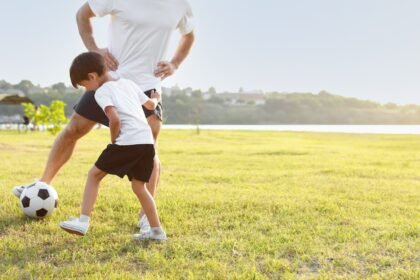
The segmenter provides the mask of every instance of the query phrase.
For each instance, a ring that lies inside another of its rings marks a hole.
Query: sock
[[[86,215],[81,214],[79,220],[81,222],[85,222],[89,223],[90,219],[90,217]]]

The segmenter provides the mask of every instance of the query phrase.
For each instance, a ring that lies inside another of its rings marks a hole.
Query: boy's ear
[[[89,82],[90,80],[94,80],[98,79],[98,74],[94,72],[90,73],[88,73],[88,78]]]

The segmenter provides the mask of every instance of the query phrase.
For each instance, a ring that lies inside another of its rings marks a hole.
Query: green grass
[[[157,203],[163,225],[170,237],[166,243],[135,242],[130,239],[135,232],[138,204],[126,180],[111,175],[103,181],[88,235],[82,238],[68,234],[57,227],[58,222],[78,213],[87,172],[108,141],[107,130],[99,130],[91,133],[80,141],[71,160],[62,170],[53,184],[60,196],[60,206],[55,214],[44,220],[36,221],[25,218],[10,190],[14,184],[27,182],[39,176],[54,138],[44,133],[18,134],[14,132],[0,132],[0,279],[56,279],[73,278],[140,279],[404,279],[420,279],[420,273],[420,210],[420,142],[418,136],[408,136],[259,132],[203,131],[198,136],[191,131],[163,131],[160,142],[160,157],[164,165]]]

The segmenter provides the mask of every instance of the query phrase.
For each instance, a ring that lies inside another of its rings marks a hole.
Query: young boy
[[[161,227],[154,200],[145,185],[152,173],[155,153],[152,134],[141,106],[144,105],[147,109],[154,110],[161,96],[157,93],[153,93],[150,99],[140,90],[134,82],[126,79],[114,79],[107,73],[104,60],[100,54],[92,52],[87,52],[76,57],[71,65],[70,72],[71,81],[74,87],[83,86],[88,91],[96,91],[96,93],[89,92],[85,94],[93,94],[97,103],[104,111],[109,120],[109,125],[112,144],[108,145],[89,172],[86,184],[81,207],[81,214],[79,218],[72,218],[59,224],[62,229],[68,232],[80,235],[84,235],[88,232],[90,217],[97,196],[100,181],[108,174],[113,174],[122,178],[127,175],[132,185],[132,189],[138,198],[150,224],[151,230],[146,232],[142,231],[133,238],[137,240],[151,239],[158,240],[166,240],[166,235]]]

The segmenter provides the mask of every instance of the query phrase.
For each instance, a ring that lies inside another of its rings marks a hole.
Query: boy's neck
[[[118,80],[118,79],[111,76],[109,72],[107,72],[101,77],[100,81],[99,85],[100,84],[101,87],[104,83],[111,81],[115,81]]]

